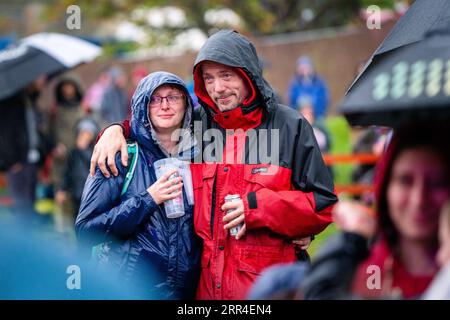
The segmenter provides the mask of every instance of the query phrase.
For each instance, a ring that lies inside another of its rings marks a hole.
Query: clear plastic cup
[[[173,174],[169,177],[169,180],[182,176],[181,171],[183,168],[183,162],[175,158],[166,158],[158,160],[154,163],[155,173],[158,180],[165,172],[166,172],[172,169],[177,169],[177,172]],[[167,218],[177,218],[183,216],[185,213],[183,198],[183,194],[180,194],[179,196],[171,200],[164,201],[164,206]],[[183,185],[184,183],[184,176],[183,178]]]
[[[179,160],[179,172],[181,175],[183,179],[183,186],[189,205],[194,205],[194,197],[193,188],[192,177],[190,169],[190,163],[187,161],[183,161]]]

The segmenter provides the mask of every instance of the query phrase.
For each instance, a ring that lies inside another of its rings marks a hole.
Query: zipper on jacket
[[[216,189],[217,175],[215,175],[214,178],[213,186],[212,191],[212,196],[211,213],[210,228],[211,234],[211,238],[213,238],[214,220],[215,213],[216,197]]]

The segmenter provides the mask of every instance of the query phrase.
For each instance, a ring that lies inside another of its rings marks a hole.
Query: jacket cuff
[[[247,194],[248,208],[251,209],[257,209],[257,205],[256,192],[251,192]]]
[[[123,133],[125,138],[128,139],[130,138],[130,121],[127,119],[120,123],[115,123],[122,127]]]
[[[145,191],[141,192],[140,196],[144,204],[146,210],[149,211],[154,211],[158,206],[150,194],[146,189]]]
[[[128,138],[129,136],[129,122],[126,120],[122,122],[119,122],[111,123],[101,130],[97,136],[95,143],[97,143],[101,136],[102,136],[106,129],[111,128],[109,127],[117,125],[120,126],[122,129],[122,131],[125,138]]]
[[[245,220],[244,220],[247,229],[251,228],[253,227],[251,226],[255,224],[255,217],[253,213],[252,214],[252,210],[257,208],[256,192],[249,192],[246,197],[245,195],[243,198],[244,208]]]

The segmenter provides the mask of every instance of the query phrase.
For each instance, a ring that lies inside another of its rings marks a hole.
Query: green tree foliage
[[[210,25],[204,20],[205,12],[211,9],[230,8],[242,19],[243,24],[240,31],[247,32],[257,35],[265,35],[344,25],[353,19],[358,13],[360,9],[372,5],[378,5],[383,8],[393,8],[395,0],[317,0],[313,1],[303,0],[177,0],[95,0],[79,0],[75,3],[81,7],[84,16],[97,21],[117,17],[121,17],[132,20],[132,11],[137,8],[154,8],[166,6],[175,6],[184,11],[187,21],[185,25],[174,27],[165,26],[161,31],[168,32],[171,36],[189,28],[197,27],[207,34],[217,26]],[[46,18],[50,20],[60,19],[69,5],[73,4],[73,0],[55,0],[47,2]],[[143,20],[135,22],[143,24]]]

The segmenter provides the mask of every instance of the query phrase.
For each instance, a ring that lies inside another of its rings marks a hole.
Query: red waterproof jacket
[[[197,293],[198,299],[244,299],[256,277],[266,268],[276,263],[296,261],[295,249],[292,243],[293,238],[315,235],[323,230],[331,221],[331,205],[338,200],[333,192],[333,182],[328,170],[324,164],[311,127],[306,120],[291,108],[277,104],[272,89],[263,78],[255,48],[246,38],[235,32],[224,30],[210,37],[199,53],[194,66],[195,92],[203,108],[197,116],[201,119],[203,136],[196,131],[197,140],[202,140],[202,163],[191,165],[195,197],[194,220],[196,233],[203,239],[202,270]],[[201,63],[206,60],[213,61],[237,68],[247,81],[252,93],[240,108],[221,113],[206,92],[201,74]],[[229,231],[224,229],[223,217],[225,213],[220,209],[227,194],[239,194],[245,205],[246,236],[238,240],[229,235]],[[205,131],[212,128],[221,133],[221,138],[211,138]],[[264,154],[272,157],[270,163],[264,159]]]

